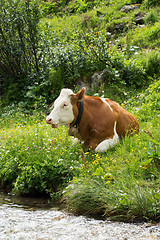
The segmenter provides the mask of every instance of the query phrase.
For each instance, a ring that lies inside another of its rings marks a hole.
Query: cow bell
[[[78,133],[78,129],[75,127],[70,127],[68,131],[68,135],[71,136],[72,136],[76,137]]]

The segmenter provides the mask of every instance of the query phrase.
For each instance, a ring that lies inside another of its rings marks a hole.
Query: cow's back
[[[124,109],[116,102],[109,99],[106,99],[106,100],[111,107],[112,108],[117,120],[117,125],[116,129],[117,133],[120,138],[124,137],[125,135],[129,135],[135,133],[139,131],[139,124],[137,119],[130,113]]]

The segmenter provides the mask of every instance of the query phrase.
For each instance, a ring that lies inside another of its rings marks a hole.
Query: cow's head
[[[57,128],[60,125],[69,125],[75,119],[78,114],[78,109],[77,102],[83,98],[85,92],[85,88],[83,88],[76,94],[75,95],[71,89],[62,89],[60,94],[58,98],[55,101],[53,107],[54,105],[54,107],[50,114],[47,116],[46,121],[47,123],[52,125],[53,128]]]

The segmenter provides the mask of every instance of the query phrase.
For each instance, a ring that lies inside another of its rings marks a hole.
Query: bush
[[[143,86],[148,79],[144,69],[141,62],[134,60],[125,60],[125,56],[119,52],[110,50],[110,46],[107,41],[105,36],[101,32],[95,33],[94,30],[86,33],[80,32],[78,36],[74,37],[73,43],[69,45],[60,43],[53,47],[49,54],[49,60],[52,67],[50,71],[49,77],[46,83],[49,87],[50,91],[54,92],[54,97],[56,92],[59,92],[63,86],[72,86],[72,89],[78,79],[83,78],[87,78],[89,79],[92,74],[97,71],[103,71],[103,77],[104,83],[118,83],[123,81],[126,84],[134,86],[139,87]]]
[[[144,0],[144,6],[148,7],[155,6],[160,4],[158,0]]]
[[[63,10],[69,1],[67,0],[57,0],[59,1],[55,0],[57,1],[53,0],[48,0],[50,1],[42,1],[42,4],[41,2],[40,7],[42,11],[44,16],[53,14],[53,13],[55,14],[59,12],[63,11]]]
[[[88,11],[88,10],[92,8],[96,5],[100,3],[100,1],[88,1],[74,0],[70,1],[66,0],[50,0],[48,1],[43,1],[40,6],[43,14],[45,16],[50,16],[53,14],[61,15],[62,14],[67,14],[65,15],[76,13],[76,12],[80,13],[84,13]]]
[[[64,188],[65,184],[71,180],[76,172],[78,173],[79,169],[79,158],[80,150],[73,146],[70,141],[66,136],[67,133],[64,128],[60,129],[61,134],[58,136],[55,131],[50,138],[50,133],[51,129],[46,130],[48,126],[42,124],[36,119],[41,119],[41,115],[36,114],[33,116],[28,116],[28,120],[19,122],[17,118],[19,114],[13,119],[11,119],[8,128],[0,130],[3,132],[3,145],[0,146],[0,186],[4,188],[7,187],[11,187],[14,191],[16,193],[24,195],[47,195],[54,194]],[[68,151],[68,146],[70,146],[70,151]],[[1,121],[0,123],[2,127]]]
[[[43,46],[40,46],[41,35],[39,27],[40,13],[38,6],[35,1],[26,1],[12,0],[10,1],[1,1],[0,6],[0,13],[1,17],[0,22],[0,72],[2,79],[2,88],[3,92],[1,93],[5,98],[6,104],[16,99],[20,101],[25,94],[27,87],[35,82],[38,74],[39,74],[42,67],[43,61],[42,63]]]
[[[152,10],[145,16],[145,22],[148,23],[154,24],[154,23],[158,21],[158,16],[156,11]]]
[[[131,59],[132,60],[126,61],[125,62],[123,67],[120,71],[121,75],[121,78],[126,84],[130,85],[135,86],[138,88],[144,86],[148,79],[148,77],[143,66],[136,61]]]
[[[159,52],[153,52],[149,57],[147,62],[146,65],[146,72],[149,76],[154,77],[160,77],[160,56]]]
[[[40,15],[38,7],[35,1],[29,2],[31,1],[14,1],[2,1],[0,7],[1,18],[0,25],[1,43],[0,70],[1,74],[5,75],[6,74],[16,78],[16,77],[21,75],[24,76],[34,68],[38,73],[39,69],[39,60],[38,62],[39,54],[38,55],[39,48],[38,41],[40,40],[40,36],[38,24],[39,23]]]

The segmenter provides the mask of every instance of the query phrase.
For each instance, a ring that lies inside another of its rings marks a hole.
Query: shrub
[[[158,21],[158,16],[156,11],[152,10],[145,16],[145,22],[148,23],[154,24],[154,23]]]
[[[160,4],[158,0],[144,0],[144,4],[143,2],[144,6],[148,7],[155,6]]]
[[[123,81],[125,84],[132,85],[139,87],[143,86],[148,79],[144,69],[141,62],[134,60],[129,61],[125,60],[125,56],[117,51],[110,50],[110,46],[107,41],[105,36],[100,32],[91,31],[86,33],[80,32],[78,36],[74,37],[73,43],[69,45],[60,43],[52,48],[49,54],[49,60],[52,67],[50,71],[49,77],[46,83],[50,90],[54,92],[54,97],[57,90],[57,92],[64,86],[73,86],[76,82],[77,79],[87,77],[89,78],[95,71],[103,71],[103,81],[107,83],[117,83]]]
[[[55,14],[62,11],[65,7],[69,1],[67,0],[50,0],[48,1],[42,1],[42,4],[41,2],[40,7],[42,11],[44,16],[49,15],[51,15],[53,13]]]
[[[100,3],[100,1],[88,1],[74,0],[70,1],[66,0],[51,0],[47,1],[43,1],[41,5],[40,6],[44,16],[49,15],[55,14],[60,15],[61,13],[64,14],[72,14],[77,12],[80,13],[84,13],[88,11],[88,10],[92,8],[96,5]]]
[[[153,52],[151,55],[150,54],[146,64],[146,72],[149,76],[154,77],[154,76],[159,77],[160,77],[160,54],[157,52]]]
[[[73,178],[74,174],[78,173],[79,169],[79,157],[81,145],[78,150],[70,141],[66,136],[67,132],[62,128],[60,129],[61,133],[59,136],[55,133],[50,138],[50,129],[46,130],[46,125],[42,127],[42,124],[38,123],[37,118],[41,119],[41,116],[35,115],[29,119],[28,118],[27,124],[23,122],[19,123],[11,122],[9,127],[6,132],[3,128],[0,133],[3,133],[3,145],[0,146],[0,183],[1,187],[10,187],[17,193],[24,195],[47,195],[54,194],[58,191],[61,191],[67,182]],[[68,146],[70,146],[70,151],[68,151]]]
[[[35,81],[36,76],[40,71],[42,62],[41,60],[43,49],[40,47],[39,42],[41,38],[40,32],[39,25],[40,14],[38,6],[35,1],[26,1],[12,0],[10,1],[1,1],[0,6],[0,12],[1,16],[0,23],[0,72],[2,79],[2,87],[3,93],[7,93],[5,100],[10,102],[17,98],[18,101],[24,96],[24,92],[29,85]],[[29,77],[31,74],[33,78]],[[19,92],[19,95],[16,93]]]
[[[138,87],[142,87],[147,82],[148,78],[148,77],[143,66],[136,61],[131,59],[132,60],[126,61],[123,67],[120,71],[121,75],[121,79],[123,79],[124,80],[126,84]]]
[[[40,40],[40,36],[38,24],[39,23],[40,15],[38,7],[35,2],[31,3],[30,1],[14,1],[2,1],[0,6],[1,18],[0,26],[1,42],[1,61],[0,70],[1,74],[6,74],[11,76],[16,77],[20,75],[24,75],[33,68],[38,72],[39,68],[38,54],[39,48],[38,41]]]

